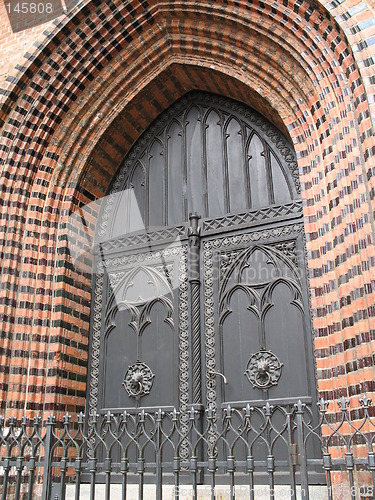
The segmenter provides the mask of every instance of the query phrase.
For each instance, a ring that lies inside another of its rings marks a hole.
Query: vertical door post
[[[188,230],[189,246],[189,279],[191,295],[191,328],[192,350],[192,400],[193,404],[202,404],[201,369],[201,329],[200,306],[200,228],[198,224],[200,217],[197,213],[190,213],[189,218],[190,225]]]

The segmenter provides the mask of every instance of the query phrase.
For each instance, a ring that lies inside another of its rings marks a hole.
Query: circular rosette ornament
[[[138,361],[134,364],[129,366],[124,378],[122,385],[123,385],[129,396],[137,399],[145,395],[149,394],[153,384],[154,375],[149,367],[144,363]]]
[[[280,378],[283,364],[279,360],[277,356],[270,351],[262,350],[251,355],[246,368],[245,374],[254,388],[266,389],[277,384]]]

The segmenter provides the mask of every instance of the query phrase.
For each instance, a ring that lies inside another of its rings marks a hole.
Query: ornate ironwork
[[[93,422],[98,411],[99,375],[100,352],[103,347],[103,341],[101,337],[102,319],[105,309],[103,302],[103,297],[105,293],[105,275],[115,273],[128,266],[132,266],[136,261],[141,265],[146,262],[148,266],[155,266],[155,262],[166,262],[170,259],[177,258],[179,268],[178,275],[179,313],[179,377],[180,381],[179,390],[180,412],[186,412],[189,398],[188,370],[189,360],[188,338],[189,340],[188,307],[187,247],[183,245],[176,247],[171,247],[163,250],[143,252],[136,255],[127,255],[109,258],[97,262],[96,271],[96,279],[94,291],[94,303],[93,326],[89,395],[89,422]]]
[[[266,229],[259,231],[250,232],[240,235],[231,236],[205,241],[203,244],[204,286],[205,291],[204,296],[205,345],[206,373],[206,395],[207,405],[215,409],[217,405],[216,382],[214,372],[216,368],[215,349],[215,322],[214,303],[215,299],[214,294],[214,252],[235,246],[239,246],[244,247],[249,246],[253,242],[259,242],[282,238],[287,236],[296,237],[303,232],[303,223],[285,226],[278,228]],[[237,248],[230,251],[229,261],[225,260],[221,266],[220,273],[225,274],[232,261],[238,257]]]
[[[188,320],[189,314],[188,300],[187,257],[187,246],[181,248],[178,271],[179,285],[178,325],[179,329],[179,350],[178,354],[179,360],[179,407],[181,418],[181,429],[184,433],[188,427],[189,418],[188,414],[189,394],[189,367],[190,363],[189,350],[189,324]],[[189,447],[187,440],[182,440],[180,450],[182,458],[188,457]]]
[[[226,228],[231,229],[246,225],[260,225],[266,223],[271,220],[273,221],[278,219],[285,220],[285,218],[293,217],[297,218],[301,216],[303,208],[301,200],[295,200],[295,201],[281,205],[276,205],[242,213],[228,214],[224,216],[211,219],[205,219],[202,224],[202,230],[204,234],[226,229]]]
[[[89,413],[88,417],[90,423],[94,420],[97,413],[98,399],[99,368],[100,358],[101,332],[101,323],[103,304],[103,291],[105,271],[104,262],[100,261],[97,263],[96,274],[96,279],[93,297],[94,302],[93,313],[93,330],[91,347],[92,351],[91,358],[90,381],[89,388]]]
[[[220,239],[213,241],[206,241],[203,245],[203,254],[204,272],[203,276],[204,282],[204,323],[205,327],[204,331],[205,339],[206,382],[206,402],[208,407],[212,408],[216,408],[217,404],[216,399],[216,378],[213,373],[216,367],[215,354],[215,340],[214,317],[214,289],[213,285],[214,281],[213,245],[217,244],[219,247],[222,243],[222,239]]]
[[[285,242],[278,243],[272,246],[282,253],[298,268],[298,262],[296,246],[296,241],[283,241]]]
[[[160,489],[172,481],[174,485],[174,497],[179,498],[180,487],[190,481],[189,497],[197,499],[199,493],[198,480],[199,469],[205,470],[206,484],[205,488],[212,498],[228,495],[228,489],[222,494],[216,477],[225,478],[233,499],[236,486],[247,489],[247,498],[254,498],[254,491],[261,481],[270,485],[270,498],[278,497],[274,492],[278,481],[291,487],[280,495],[294,500],[297,482],[301,485],[302,499],[316,498],[313,483],[319,481],[319,498],[339,499],[360,498],[373,498],[375,478],[375,423],[370,399],[365,396],[361,399],[355,398],[354,412],[350,410],[348,401],[342,397],[338,406],[321,399],[318,406],[319,416],[314,417],[315,411],[300,400],[293,404],[256,407],[246,401],[239,407],[228,405],[221,411],[206,410],[202,424],[200,413],[192,407],[188,412],[188,425],[181,425],[183,415],[176,410],[168,411],[157,409],[153,412],[143,410],[113,414],[97,415],[89,428],[82,413],[73,423],[69,414],[58,420],[52,415],[43,423],[38,415],[32,420],[24,416],[21,421],[13,417],[7,420],[0,416],[0,466],[2,472],[0,490],[3,499],[37,498],[47,499],[85,496],[95,498],[96,483],[104,482],[102,498],[110,498],[112,484],[121,480],[121,497],[149,498],[145,479],[154,480]],[[180,444],[188,440],[188,454],[182,457]],[[204,452],[198,463],[196,454],[198,446],[203,443]],[[317,459],[313,452],[314,447],[322,451]],[[215,423],[222,420],[222,429],[218,430]],[[128,484],[136,476],[138,484]],[[39,481],[43,474],[43,486]],[[184,478],[180,472],[185,469]],[[285,454],[291,458],[286,461]]]
[[[283,365],[275,354],[270,351],[261,350],[256,353],[252,354],[248,362],[246,371],[244,373],[254,388],[266,389],[277,384],[281,375]]]
[[[138,361],[134,364],[129,366],[127,371],[124,377],[123,385],[129,396],[137,399],[150,393],[155,375],[154,375],[149,367],[143,362]]]
[[[157,231],[152,231],[130,235],[125,235],[118,238],[100,243],[100,248],[102,251],[109,252],[113,250],[118,250],[122,248],[135,247],[140,247],[144,246],[177,239],[185,235],[186,229],[184,225],[180,225],[182,226],[166,227]]]

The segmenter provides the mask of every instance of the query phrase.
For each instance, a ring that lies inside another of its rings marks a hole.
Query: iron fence
[[[245,485],[246,496],[252,500],[256,497],[257,485],[266,483],[268,498],[275,499],[279,482],[288,485],[288,498],[310,499],[313,484],[324,484],[325,498],[372,499],[375,476],[374,434],[375,424],[371,416],[371,401],[365,396],[361,401],[360,414],[351,419],[348,400],[341,398],[337,412],[328,413],[328,403],[321,399],[317,412],[300,401],[295,405],[284,406],[267,404],[261,407],[246,404],[235,407],[229,405],[219,411],[205,410],[195,404],[187,413],[166,408],[155,411],[144,409],[99,415],[88,422],[81,413],[74,423],[68,414],[59,423],[52,415],[43,424],[38,416],[31,423],[26,417],[19,421],[14,418],[0,420],[0,472],[2,499],[21,499],[66,500],[68,490],[76,500],[80,498],[82,486],[86,483],[90,500],[104,497],[96,495],[96,485],[102,482],[105,500],[109,500],[114,483],[120,483],[116,488],[121,491],[119,498],[124,500],[135,494],[138,499],[149,498],[145,493],[147,482],[155,485],[154,495],[157,500],[162,499],[165,492],[165,484],[169,484],[175,500],[181,499],[182,485],[189,485],[190,497],[195,500],[202,497],[199,492],[200,484],[204,484],[211,500],[217,498],[218,485],[227,484],[227,498],[234,499],[240,485]]]

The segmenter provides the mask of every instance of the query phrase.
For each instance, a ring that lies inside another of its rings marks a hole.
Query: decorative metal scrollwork
[[[130,397],[133,397],[137,399],[145,395],[149,394],[153,384],[154,375],[149,367],[144,363],[138,361],[134,364],[129,366],[127,371],[122,384]]]
[[[249,359],[245,373],[249,381],[253,386],[255,388],[266,389],[277,384],[280,378],[283,364],[280,361],[277,356],[270,351],[262,350],[251,355],[250,359]]]

